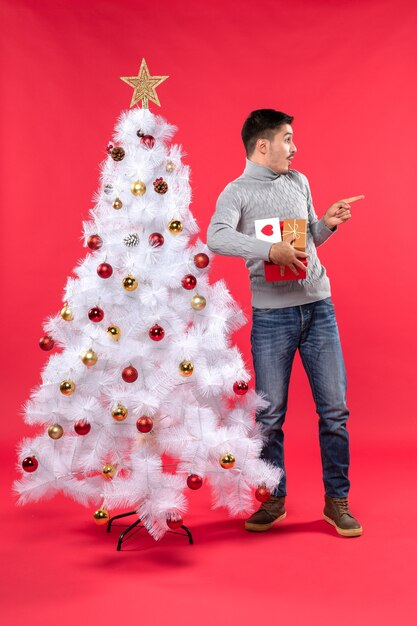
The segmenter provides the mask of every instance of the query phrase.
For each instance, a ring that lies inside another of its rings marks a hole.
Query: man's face
[[[276,131],[272,141],[265,140],[265,151],[264,155],[265,161],[265,165],[274,171],[280,174],[287,174],[290,168],[292,158],[293,158],[297,150],[293,142],[293,133],[291,125],[285,124]]]

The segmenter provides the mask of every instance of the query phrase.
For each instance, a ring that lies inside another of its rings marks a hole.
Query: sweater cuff
[[[271,248],[272,244],[266,241],[258,239],[255,239],[253,246],[252,254],[253,254],[252,258],[256,258],[261,259],[265,261],[269,261],[269,252]]]
[[[337,226],[333,229],[329,228],[325,223],[323,217],[319,221],[314,224],[312,228],[314,241],[316,245],[320,245],[323,243],[332,235],[337,231]]]

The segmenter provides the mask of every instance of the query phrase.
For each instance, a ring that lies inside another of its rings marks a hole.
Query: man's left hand
[[[360,195],[340,200],[331,205],[331,206],[326,212],[323,217],[323,221],[328,228],[333,229],[337,226],[343,223],[348,221],[351,217],[350,206],[352,203],[364,198],[364,195]]]

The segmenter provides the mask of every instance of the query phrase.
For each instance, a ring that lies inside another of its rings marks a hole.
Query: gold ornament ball
[[[116,198],[112,204],[113,208],[117,210],[121,209],[123,205],[122,202],[119,198]]]
[[[112,416],[114,420],[120,422],[125,420],[128,414],[128,409],[122,405],[118,403],[117,407],[112,410]]]
[[[73,315],[71,310],[69,306],[68,305],[64,305],[60,312],[61,316],[65,321],[69,321],[73,320]]]
[[[134,277],[131,275],[129,275],[123,279],[122,283],[125,290],[129,291],[133,291],[137,289],[138,285],[138,280]]]
[[[97,525],[102,525],[107,523],[109,519],[109,514],[107,510],[102,508],[96,511],[93,515],[94,520]]]
[[[60,439],[63,435],[64,432],[62,426],[58,424],[52,424],[48,429],[48,434],[51,439],[56,440]]]
[[[168,223],[168,228],[171,233],[172,234],[176,235],[180,233],[183,229],[183,225],[181,221],[174,219],[173,219]]]
[[[116,472],[116,468],[114,465],[110,464],[105,464],[102,469],[101,472],[103,476],[106,480],[110,480],[115,476]]]
[[[221,456],[219,461],[222,468],[227,469],[233,468],[235,464],[235,458],[232,453],[228,453]]]
[[[185,377],[189,377],[193,374],[194,366],[192,362],[185,360],[180,363],[179,368],[180,374]]]
[[[90,349],[83,353],[82,358],[81,356],[82,361],[87,367],[91,367],[97,363],[98,357],[96,353],[90,348]]]
[[[131,187],[131,191],[133,195],[138,196],[144,195],[146,191],[146,184],[141,181],[137,180],[132,183]]]
[[[206,305],[206,299],[202,296],[198,294],[196,294],[192,297],[191,301],[191,305],[194,310],[198,310],[199,311],[204,309]]]
[[[169,173],[171,173],[175,171],[176,167],[173,161],[169,160],[168,161],[166,165],[166,171]]]
[[[73,394],[76,388],[76,387],[75,383],[71,380],[65,380],[60,383],[60,390],[62,394],[68,396]]]
[[[114,341],[118,341],[120,337],[120,329],[118,326],[114,325],[110,325],[107,329],[107,332],[111,337]]]

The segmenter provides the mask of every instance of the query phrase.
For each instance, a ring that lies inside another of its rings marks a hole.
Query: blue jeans
[[[284,437],[283,426],[287,410],[288,388],[293,361],[297,347],[309,380],[319,417],[319,435],[325,493],[334,498],[347,497],[350,485],[348,477],[349,459],[349,438],[346,424],[349,413],[346,403],[346,375],[335,314],[331,297],[309,304],[278,309],[262,309],[253,307],[253,321],[251,335],[252,353],[256,382],[256,391],[265,393],[271,405],[257,414],[257,421],[262,424],[266,440],[261,457],[284,470],[283,478],[273,496],[286,496],[286,478],[284,460]]]

